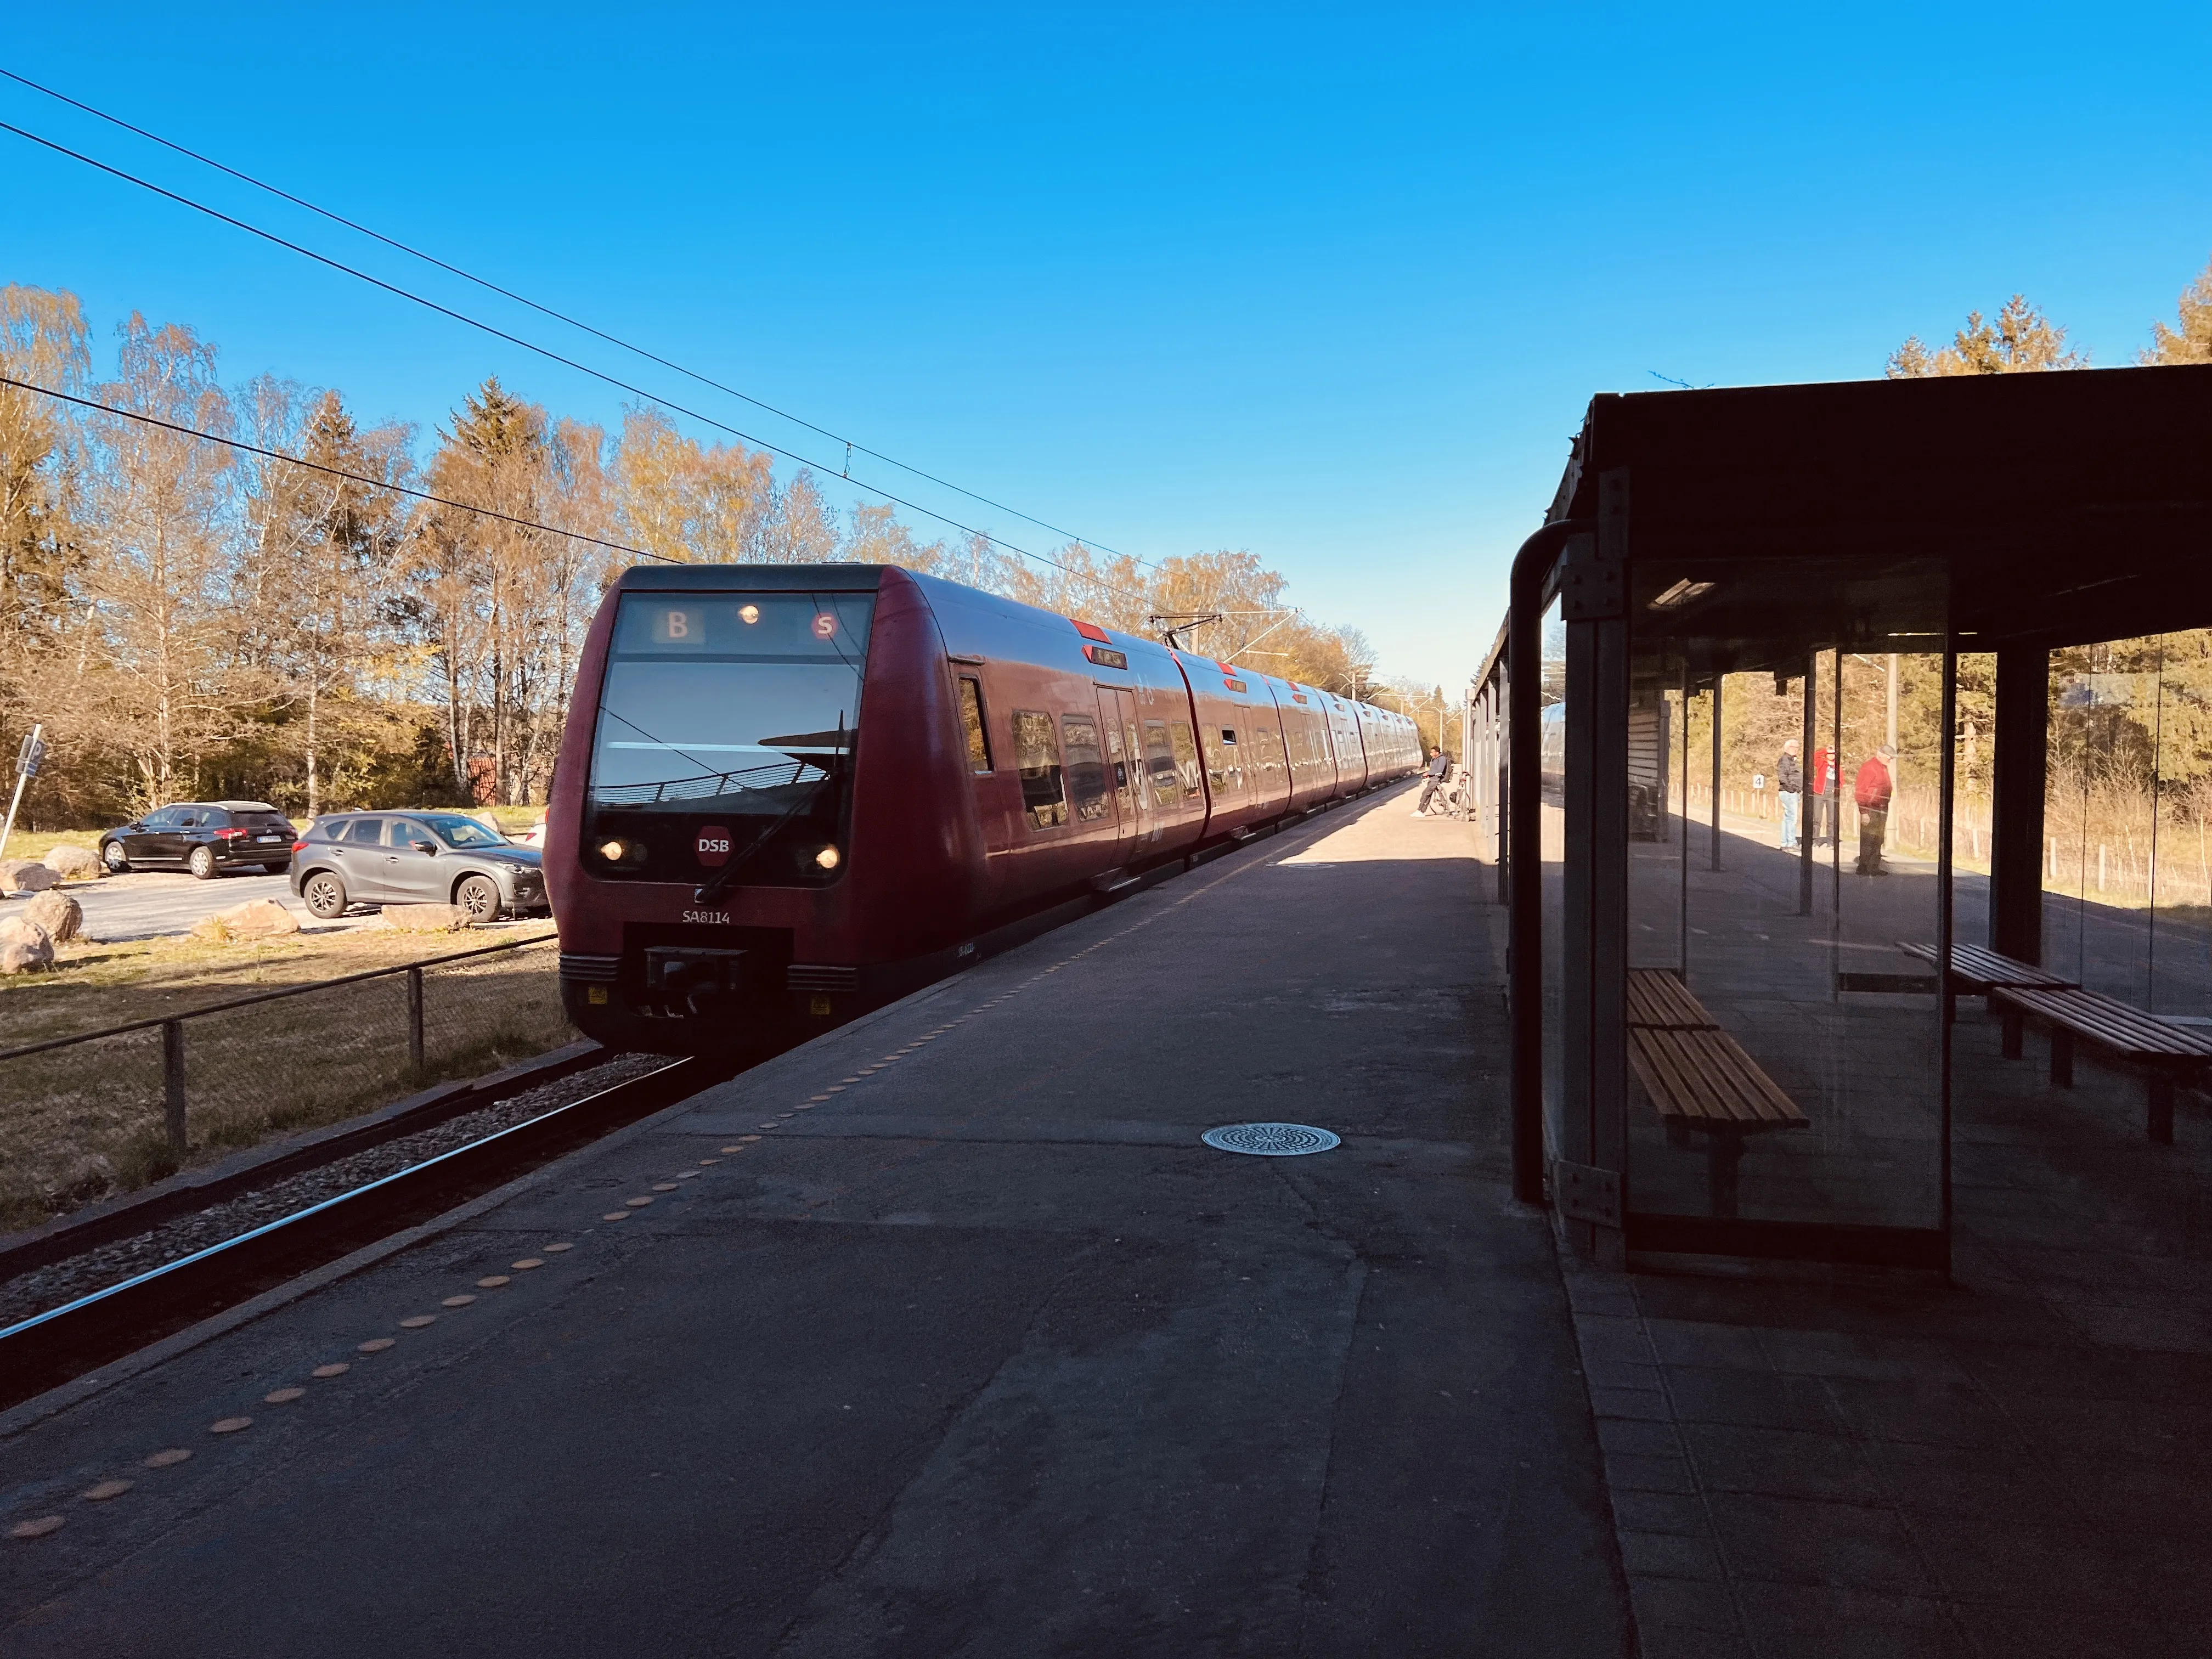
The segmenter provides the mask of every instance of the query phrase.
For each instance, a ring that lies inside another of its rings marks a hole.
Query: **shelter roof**
[[[1863,558],[1945,562],[1951,624],[1987,647],[2002,640],[2062,643],[2212,625],[2212,365],[1611,394],[1593,398],[1550,517],[1594,516],[1600,474],[1628,469],[1631,565],[1663,564],[1694,580],[1699,566]]]

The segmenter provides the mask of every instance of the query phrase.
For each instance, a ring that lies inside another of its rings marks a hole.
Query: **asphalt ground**
[[[1509,1198],[1503,1092],[1493,912],[1477,903],[1466,825],[1409,818],[1402,789],[1240,850],[822,1038],[471,1206],[416,1242],[215,1326],[83,1396],[0,1418],[0,1531],[59,1516],[44,1536],[0,1539],[0,1650],[11,1655],[1621,1655],[1628,1621],[1593,1428],[1549,1232]],[[1346,1137],[1337,1151],[1297,1158],[1242,1158],[1200,1145],[1205,1127],[1255,1118],[1316,1123]]]
[[[290,890],[289,876],[222,874],[204,882],[183,872],[134,872],[67,884],[62,889],[78,902],[83,912],[83,936],[103,943],[121,943],[185,933],[201,918],[256,899],[275,900],[299,919],[303,933],[321,933],[350,930],[378,923],[381,910],[376,906],[356,906],[340,919],[318,920]],[[0,917],[27,901],[23,898],[0,898]],[[544,915],[536,915],[508,920],[542,924]]]
[[[135,872],[68,884],[65,890],[78,902],[84,914],[82,932],[88,938],[112,944],[185,933],[200,918],[257,898],[274,900],[286,906],[307,927],[323,928],[335,925],[314,922],[302,902],[290,893],[289,876],[225,874],[204,882],[183,872]],[[0,915],[6,915],[8,905],[23,901],[0,902]]]

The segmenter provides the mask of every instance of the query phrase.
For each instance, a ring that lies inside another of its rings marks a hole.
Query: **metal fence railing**
[[[0,1051],[0,1231],[28,1224],[273,1134],[337,1121],[441,1079],[492,1070],[574,1039],[560,1003],[556,939],[549,934],[263,993],[224,1003]]]

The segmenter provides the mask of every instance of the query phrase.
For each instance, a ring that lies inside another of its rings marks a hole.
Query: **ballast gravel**
[[[670,1062],[664,1055],[629,1054],[487,1104],[447,1121],[308,1170],[300,1170],[202,1210],[169,1218],[136,1236],[115,1240],[0,1282],[0,1329],[185,1256],[472,1141],[659,1068]]]

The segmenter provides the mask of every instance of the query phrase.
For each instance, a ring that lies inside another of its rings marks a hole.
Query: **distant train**
[[[707,1053],[772,1030],[843,1018],[959,966],[991,935],[1310,807],[1415,773],[1422,763],[1418,729],[1405,716],[895,567],[836,565],[631,568],[602,604],[583,652],[548,816],[544,864],[560,929],[562,1000],[579,1030],[616,1048]]]

